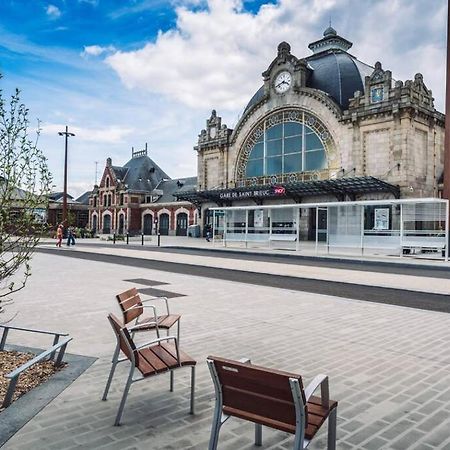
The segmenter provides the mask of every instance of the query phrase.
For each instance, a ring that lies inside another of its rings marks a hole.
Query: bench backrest
[[[307,424],[307,414],[306,401],[301,376],[294,374],[242,363],[221,358],[211,356],[207,359],[213,362],[222,393],[223,406],[227,414],[230,412],[229,408],[239,411],[238,416],[248,415],[250,421],[252,415],[259,416],[289,425],[295,428],[296,424],[296,417],[295,408],[289,378],[298,379],[301,390],[301,394],[305,408],[305,419]],[[273,428],[279,428],[274,424]]]
[[[138,292],[136,288],[132,288],[117,295],[116,296],[118,302],[123,314],[124,323],[125,325],[132,321],[138,317],[143,313],[142,303]],[[126,311],[130,308],[134,308],[132,310]]]
[[[116,316],[112,314],[108,314],[108,319],[119,342],[120,348],[122,351],[130,361],[135,361],[135,366],[138,366],[139,358],[138,352],[135,351],[136,349],[135,345],[128,331],[121,322]]]

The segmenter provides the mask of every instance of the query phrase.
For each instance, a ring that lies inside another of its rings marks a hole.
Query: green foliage
[[[48,169],[47,161],[42,151],[38,149],[39,128],[33,140],[29,134],[28,108],[20,102],[19,89],[7,101],[0,89],[0,312],[4,311],[5,305],[10,301],[7,296],[23,288],[31,272],[30,261],[33,251],[38,243],[40,238],[47,230],[45,216],[47,210],[49,189],[51,185],[51,175]]]

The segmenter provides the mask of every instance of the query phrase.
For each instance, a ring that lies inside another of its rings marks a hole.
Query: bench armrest
[[[251,362],[250,358],[242,357],[244,358],[241,358],[237,361],[244,364],[251,364]]]
[[[155,316],[156,314],[156,307],[153,305],[134,305],[122,311],[125,313],[133,310],[134,309],[145,308],[149,308],[153,309]]]
[[[304,390],[306,401],[308,401],[320,385],[321,391],[321,402],[324,407],[328,408],[329,404],[329,387],[328,376],[321,374],[316,376]]]
[[[145,300],[142,300],[142,303],[149,301],[157,300],[162,299],[165,301],[166,308],[167,312],[167,315],[170,315],[169,309],[168,298],[164,296],[154,296]]]
[[[156,320],[149,320],[144,323],[136,323],[135,325],[126,327],[129,332],[133,332],[133,331],[141,329],[141,328],[143,325],[147,325],[154,324],[158,329],[158,324]]]
[[[145,347],[148,347],[153,344],[159,343],[165,341],[174,340],[175,344],[177,360],[178,364],[180,364],[180,359],[179,352],[178,341],[176,336],[164,336],[166,337],[156,338],[148,342],[142,344],[138,346],[134,349],[134,353],[135,352]]]

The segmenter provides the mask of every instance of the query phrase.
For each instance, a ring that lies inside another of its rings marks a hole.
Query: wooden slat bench
[[[328,377],[324,375],[317,376],[305,390],[303,386],[301,375],[255,366],[247,363],[210,356],[207,361],[215,387],[216,400],[214,416],[209,446],[209,450],[216,450],[221,427],[229,417],[236,417],[255,423],[255,445],[262,446],[262,425],[290,433],[295,435],[294,450],[305,449],[324,423],[328,418],[328,450],[336,450],[336,430],[337,402],[329,399]],[[321,386],[321,397],[311,395]]]
[[[161,299],[165,301],[166,309],[167,314],[161,315],[157,315],[156,307],[153,305],[144,305],[136,288],[132,288],[115,296],[123,313],[123,321],[126,326],[131,323],[133,328],[133,335],[135,332],[151,330],[155,329],[158,337],[160,337],[159,330],[164,328],[168,334],[171,327],[177,324],[177,338],[180,339],[180,315],[170,314],[168,300],[166,297],[154,297],[147,300],[150,301]],[[144,308],[150,308],[153,312],[153,316],[143,317]]]
[[[195,367],[196,361],[179,349],[176,337],[170,336],[155,339],[142,345],[136,346],[130,334],[130,330],[125,327],[114,314],[109,314],[108,319],[116,336],[117,342],[116,349],[113,356],[112,365],[103,396],[101,400],[106,400],[116,367],[119,362],[130,361],[131,366],[114,425],[119,425],[129,390],[132,383],[157,375],[170,372],[170,390],[173,391],[173,371],[179,368],[187,366],[191,366],[191,386],[190,413],[194,414]],[[140,373],[135,377],[133,376],[136,368]],[[120,351],[126,356],[119,360]]]

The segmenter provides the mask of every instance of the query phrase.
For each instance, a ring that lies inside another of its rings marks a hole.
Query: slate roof
[[[364,77],[371,75],[374,69],[370,66],[358,60],[347,52],[330,50],[307,58],[308,66],[312,68],[312,72],[306,86],[317,89],[327,93],[344,109],[348,109],[349,99],[353,98],[355,90],[364,93]]]
[[[365,76],[371,75],[374,69],[373,67],[360,61],[346,51],[341,48],[328,48],[304,59],[307,61],[310,73],[306,83],[306,87],[318,89],[330,95],[344,110],[348,109],[349,99],[353,98],[355,90],[364,93],[364,84]],[[244,110],[244,114],[252,107],[258,103],[264,96],[264,85],[254,94]],[[337,36],[337,38],[348,43],[351,47],[351,42]],[[320,42],[328,38],[326,38],[316,42]],[[324,34],[328,32],[327,29]]]
[[[148,192],[153,190],[162,180],[170,178],[153,160],[146,155],[132,157],[123,167],[117,166],[111,166],[117,178],[121,180],[125,185],[128,191],[137,191]]]
[[[188,177],[186,178],[181,178],[177,179],[165,180],[160,182],[156,189],[163,191],[163,195],[158,199],[156,203],[164,203],[175,202],[179,199],[174,194],[180,194],[187,191],[197,190],[197,177]]]
[[[116,166],[112,166],[112,168],[118,180],[123,181],[126,175],[128,169],[124,167]]]
[[[50,194],[49,195],[49,199],[55,201],[62,200],[64,193],[65,192],[54,192]],[[74,199],[72,198],[74,197],[69,194],[67,194],[67,198],[70,199]]]
[[[86,205],[89,205],[89,197],[92,193],[92,191],[88,191],[84,193],[81,196],[76,199],[76,202]]]

